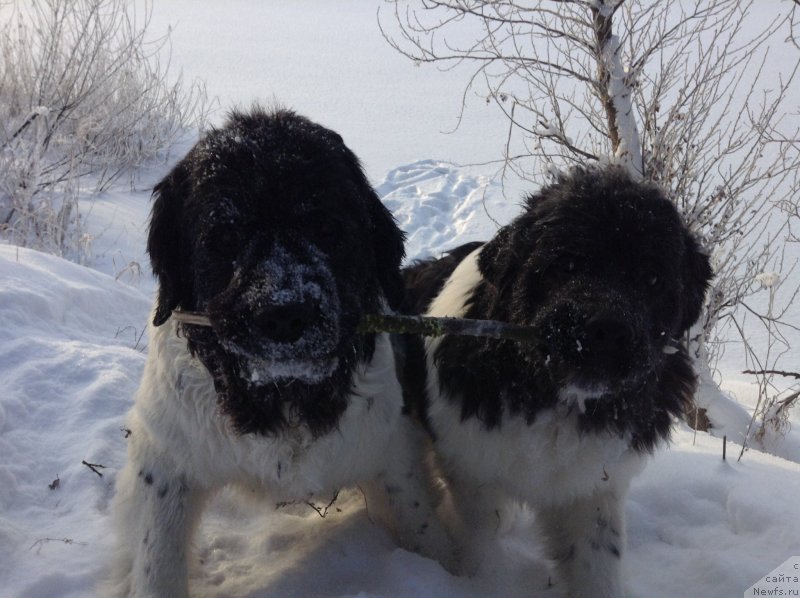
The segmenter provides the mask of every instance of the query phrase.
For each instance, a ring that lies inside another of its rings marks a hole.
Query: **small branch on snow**
[[[102,479],[103,475],[98,469],[102,469],[106,468],[106,466],[99,464],[90,463],[84,460],[82,460],[82,464],[86,466],[90,469],[100,477],[101,477]]]
[[[415,334],[432,337],[438,337],[446,334],[492,338],[531,343],[538,339],[532,328],[497,321],[456,318],[375,314],[369,314],[364,317],[358,330],[363,333],[373,333],[384,332],[396,334]],[[179,322],[185,324],[210,327],[212,323],[208,315],[202,313],[174,310],[171,315]]]
[[[330,508],[334,505],[338,498],[339,490],[337,490],[327,505],[323,507],[318,507],[312,501],[307,501],[306,504],[316,511],[318,515],[322,518],[326,517]]]
[[[322,518],[326,517],[330,509],[338,499],[340,490],[337,490],[334,494],[329,502],[325,506],[321,507],[310,501],[304,501],[304,504],[310,507]],[[281,509],[288,506],[299,504],[297,501],[283,501],[276,503],[275,508],[277,509]],[[341,509],[337,508],[337,512],[341,512]]]
[[[769,374],[777,375],[785,377],[792,377],[796,379],[800,379],[800,373],[777,370],[771,370],[767,369],[761,370],[748,370],[741,372],[745,374],[762,375],[771,375]]]
[[[42,546],[46,543],[53,542],[61,542],[65,544],[72,545],[77,545],[86,546],[88,543],[78,541],[68,538],[42,538],[35,541],[29,548],[30,551],[35,547],[37,547],[37,555],[41,550]]]

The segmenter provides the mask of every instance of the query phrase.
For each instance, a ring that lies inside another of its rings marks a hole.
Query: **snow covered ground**
[[[0,244],[0,597],[92,597],[94,580],[108,567],[106,556],[113,541],[108,509],[115,478],[125,459],[124,417],[142,370],[148,340],[144,332],[154,287],[143,248],[150,193],[145,189],[167,171],[165,163],[141,175],[139,190],[118,189],[86,204],[94,256],[88,268],[26,249]],[[458,243],[488,237],[518,211],[490,178],[493,169],[453,165],[495,158],[503,138],[491,116],[475,116],[455,136],[438,133],[453,126],[461,82],[451,75],[416,69],[385,48],[375,25],[376,4],[358,1],[230,2],[222,12],[217,4],[170,0],[157,5],[153,27],[175,23],[173,64],[184,67],[188,76],[204,76],[223,107],[273,97],[342,132],[349,145],[363,158],[372,181],[409,236],[409,258],[431,256]],[[627,509],[629,548],[625,561],[629,595],[642,598],[739,596],[758,579],[800,551],[800,416],[794,413],[794,429],[769,447],[782,458],[750,449],[738,463],[738,446],[728,443],[728,461],[722,461],[722,439],[678,427],[672,447],[659,452],[634,484]],[[280,509],[245,502],[230,492],[217,497],[203,524],[196,546],[203,564],[193,587],[195,595],[263,598],[306,597],[417,597],[456,598],[548,596],[548,570],[530,533],[531,515],[520,509],[515,525],[504,531],[502,550],[472,579],[452,577],[436,563],[394,547],[386,533],[369,522],[357,494],[342,497],[324,520],[308,508]],[[719,417],[740,434],[755,393],[745,378],[730,377],[723,385],[742,399],[743,407],[719,405]],[[729,362],[724,371],[742,369]]]

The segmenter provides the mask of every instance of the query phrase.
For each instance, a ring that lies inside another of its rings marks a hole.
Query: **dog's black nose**
[[[589,361],[603,368],[617,370],[625,369],[630,360],[630,354],[634,339],[634,332],[632,327],[619,317],[611,316],[599,316],[590,320],[586,325],[587,357]]]
[[[298,340],[313,321],[316,311],[309,302],[298,302],[289,304],[268,306],[260,311],[256,317],[256,324],[261,333],[272,341],[283,343],[290,343]]]

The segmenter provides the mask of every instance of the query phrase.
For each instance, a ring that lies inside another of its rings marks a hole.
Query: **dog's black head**
[[[611,429],[632,435],[634,445],[647,448],[668,433],[671,415],[679,414],[694,389],[695,377],[680,339],[699,315],[711,272],[708,260],[672,205],[655,186],[634,182],[622,168],[579,169],[527,199],[526,211],[483,247],[478,264],[483,277],[466,316],[501,320],[535,328],[540,342],[528,345],[488,342],[483,344],[508,355],[503,360],[514,364],[505,375],[520,387],[507,407],[527,413],[530,420],[541,407],[562,402],[580,409],[582,425],[588,429]],[[490,420],[500,415],[483,405],[473,409]],[[442,345],[442,354],[455,350]]]
[[[380,312],[382,300],[395,307],[404,293],[398,267],[404,255],[402,234],[369,185],[357,159],[339,135],[289,111],[266,112],[257,108],[248,113],[233,112],[225,126],[209,132],[156,188],[147,247],[159,285],[154,325],[163,325],[175,308],[208,313],[213,327],[183,326],[188,345],[213,375],[222,410],[230,416],[240,432],[273,433],[291,419],[308,425],[317,434],[333,427],[346,406],[352,372],[357,362],[370,359],[374,338],[355,332],[363,314]]]

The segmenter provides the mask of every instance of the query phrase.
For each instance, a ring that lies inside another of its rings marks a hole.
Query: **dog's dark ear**
[[[700,318],[706,292],[713,274],[708,255],[701,248],[696,238],[690,234],[686,234],[686,254],[684,280],[684,287],[685,305],[682,326],[682,330],[687,330]]]
[[[160,326],[169,318],[172,312],[181,302],[182,290],[188,273],[184,271],[184,263],[183,233],[181,225],[183,207],[187,186],[186,166],[182,163],[177,166],[161,181],[154,188],[147,247],[153,272],[158,281],[158,292],[157,303],[153,322],[154,326]]]
[[[405,254],[405,234],[399,229],[393,216],[378,198],[374,192],[370,190],[371,197],[368,198],[371,214],[371,235],[376,258],[377,276],[389,305],[393,309],[398,309],[403,301],[405,290],[404,282],[400,272],[400,267]]]
[[[333,131],[325,130],[335,141],[332,146],[338,145],[343,153],[350,175],[366,204],[370,221],[370,231],[377,272],[377,277],[390,308],[398,310],[405,296],[405,285],[399,268],[405,256],[405,235],[398,227],[394,217],[381,201],[368,181],[358,158],[345,144],[341,136]]]

